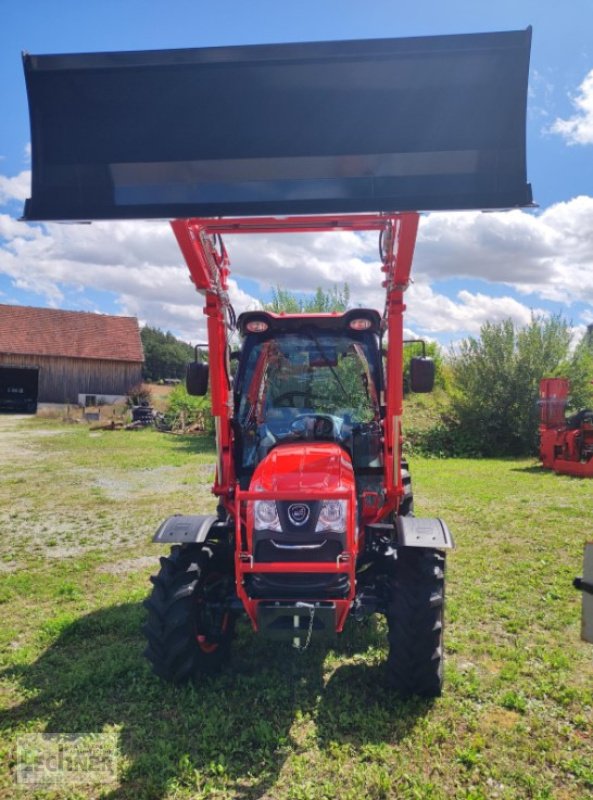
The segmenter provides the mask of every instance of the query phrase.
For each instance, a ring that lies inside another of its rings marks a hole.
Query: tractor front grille
[[[321,508],[321,502],[317,501],[307,503],[295,501],[283,501],[277,503],[279,520],[282,528],[282,532],[256,530],[253,535],[254,547],[254,560],[261,563],[324,562],[335,562],[345,548],[345,534],[328,531],[317,533],[316,529]]]
[[[255,573],[245,576],[245,588],[250,598],[257,599],[293,600],[298,599],[339,599],[348,597],[350,589],[350,580],[348,575],[344,573],[291,573],[259,574]]]
[[[248,595],[255,599],[316,599],[343,598],[348,596],[350,589],[350,578],[343,573],[290,573],[290,563],[327,563],[331,569],[345,549],[347,534],[328,531],[316,532],[322,502],[281,501],[276,504],[282,531],[253,530],[253,554],[255,563],[272,563],[282,565],[286,564],[287,571],[276,573],[257,573],[245,576],[245,584]]]
[[[255,539],[254,560],[260,563],[324,562],[335,562],[343,550],[343,544],[339,540],[330,538],[324,534],[317,534],[315,539],[309,536],[298,540],[295,536],[287,537],[280,532],[259,540]]]

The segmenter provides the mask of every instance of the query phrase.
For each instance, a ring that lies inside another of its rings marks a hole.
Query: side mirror
[[[189,395],[194,396],[205,396],[207,392],[208,388],[209,367],[207,363],[197,361],[188,363],[186,370],[186,388]]]
[[[412,357],[410,364],[410,388],[412,392],[419,393],[427,393],[433,390],[435,378],[435,364],[432,358],[426,357]]]

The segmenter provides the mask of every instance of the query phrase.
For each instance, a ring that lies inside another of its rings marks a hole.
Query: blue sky
[[[204,329],[197,296],[192,291],[168,231],[159,222],[84,226],[27,226],[16,222],[28,191],[28,116],[20,53],[79,52],[97,50],[142,49],[492,31],[534,26],[528,116],[528,174],[540,210],[499,214],[428,215],[421,223],[415,271],[417,280],[408,297],[408,327],[446,343],[477,331],[483,321],[511,316],[519,322],[528,320],[530,309],[564,313],[580,332],[593,316],[593,2],[577,0],[562,4],[549,0],[414,2],[302,0],[298,3],[250,2],[209,3],[185,0],[84,0],[3,0],[0,36],[0,85],[3,109],[0,127],[0,301],[131,314],[195,340]],[[354,241],[346,235],[326,245],[314,239],[230,243],[236,278],[232,291],[236,305],[242,309],[267,296],[275,282],[305,292],[343,277],[352,285],[355,302],[381,305],[374,240]]]

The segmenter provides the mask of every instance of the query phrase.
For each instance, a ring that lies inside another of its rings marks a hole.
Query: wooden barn
[[[141,371],[144,358],[137,318],[0,304],[0,407],[20,409],[32,411],[38,402],[94,404],[98,402],[112,402],[124,396],[130,388],[141,382]]]

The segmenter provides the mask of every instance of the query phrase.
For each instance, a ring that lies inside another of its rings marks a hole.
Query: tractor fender
[[[205,542],[212,527],[218,520],[217,515],[186,515],[176,514],[166,519],[158,528],[152,540],[155,543],[187,543],[200,544]]]
[[[396,542],[398,547],[415,547],[435,549],[451,549],[455,547],[453,537],[446,524],[441,518],[421,518],[409,516],[398,516],[396,520]]]

